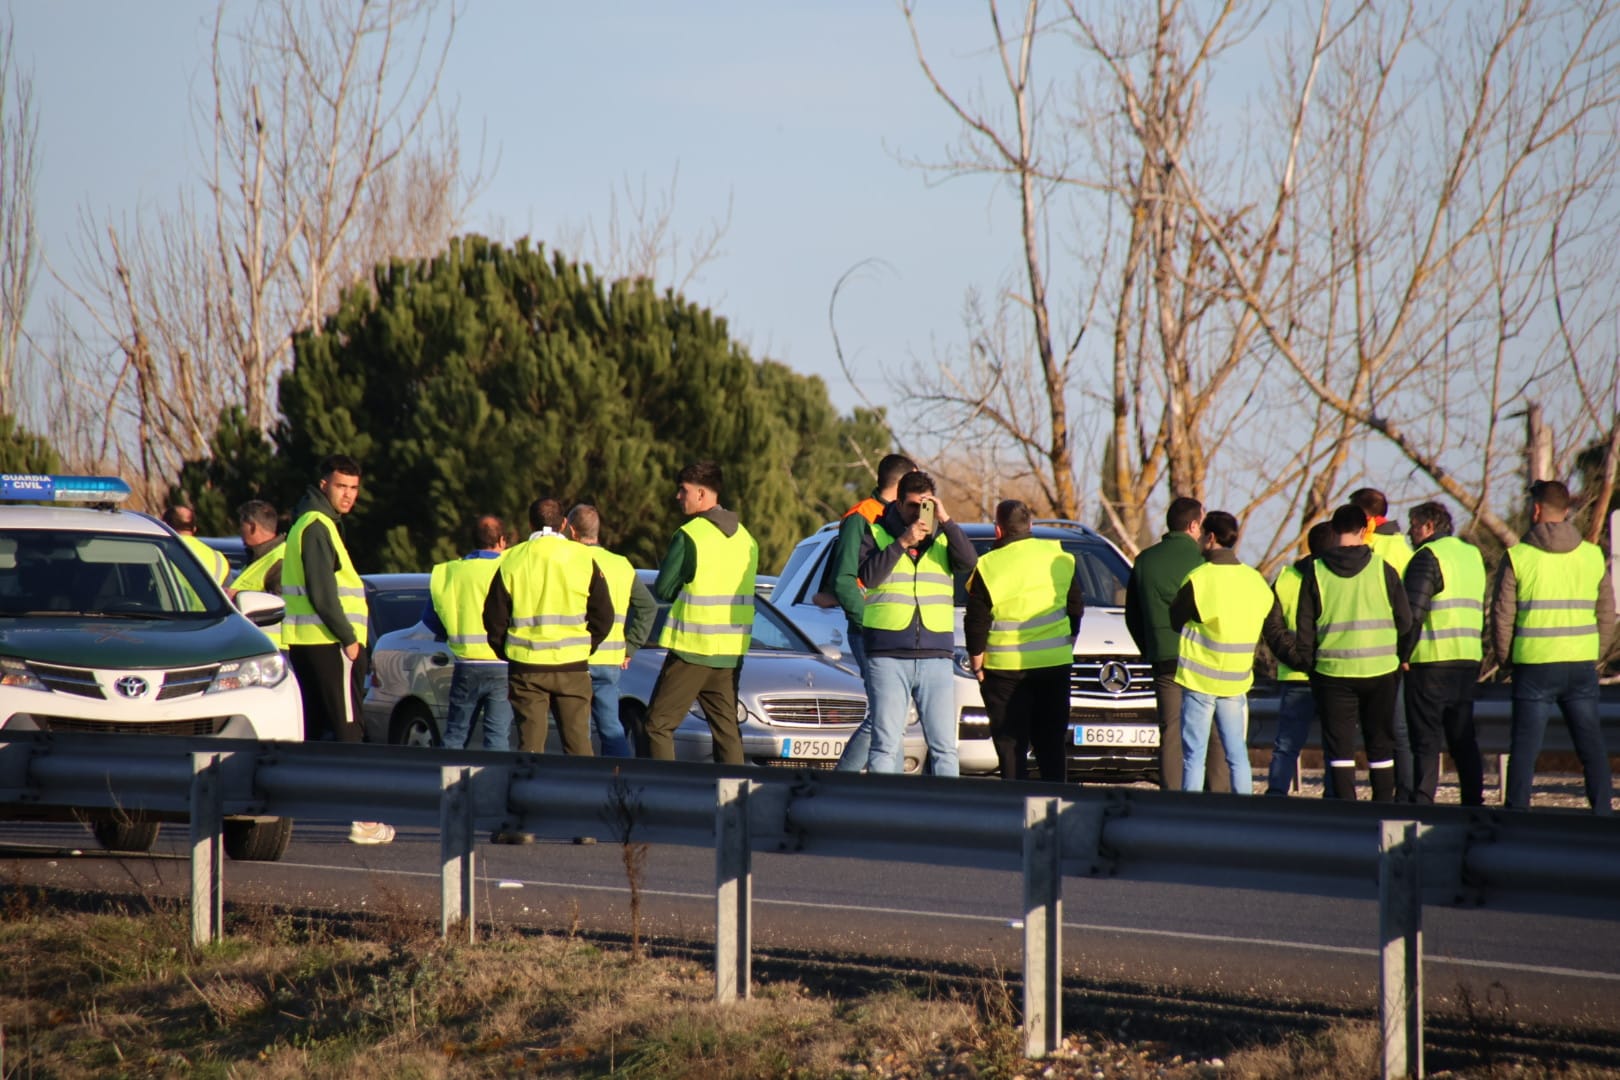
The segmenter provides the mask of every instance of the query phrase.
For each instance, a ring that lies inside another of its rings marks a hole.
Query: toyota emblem
[[[121,696],[133,699],[143,697],[148,691],[149,685],[146,679],[131,675],[120,678],[114,683],[114,687]]]
[[[1118,695],[1126,691],[1131,686],[1131,678],[1129,670],[1125,663],[1116,660],[1109,661],[1102,665],[1098,677],[1101,687],[1112,694]]]

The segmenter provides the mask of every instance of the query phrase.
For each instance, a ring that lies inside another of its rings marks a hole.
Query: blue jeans
[[[835,771],[860,772],[867,767],[872,739],[872,709],[870,693],[871,681],[862,627],[850,627],[847,634],[850,655],[854,658],[868,694],[868,703],[866,713],[856,730],[848,737],[844,750],[835,766]]]
[[[592,690],[592,698],[590,711],[592,728],[597,737],[602,756],[634,757],[634,749],[627,738],[620,717],[620,696],[619,685],[622,669],[618,664],[606,665],[592,665],[588,668]]]
[[[909,703],[915,703],[929,752],[928,771],[935,776],[955,776],[959,773],[957,751],[957,723],[952,662],[948,657],[915,659],[872,655],[867,661],[869,673],[869,713],[872,719],[871,746],[867,769],[873,773],[901,773],[904,767],[904,734]]]
[[[481,713],[483,722],[483,749],[505,751],[512,749],[510,742],[513,712],[508,696],[507,664],[497,662],[458,662],[454,666],[449,697],[447,723],[442,745],[451,749],[464,749],[473,726]]]
[[[1593,662],[1518,664],[1512,670],[1513,700],[1507,792],[1507,806],[1527,810],[1531,804],[1537,757],[1541,749],[1552,704],[1557,702],[1583,767],[1587,797],[1596,815],[1612,814],[1612,778],[1599,715],[1598,676]]]
[[[1317,717],[1314,699],[1308,682],[1283,683],[1278,706],[1278,724],[1268,774],[1267,795],[1288,795],[1297,772],[1298,761],[1301,751],[1308,741],[1311,727]],[[1332,771],[1324,768],[1324,797],[1332,798]]]
[[[1232,792],[1245,795],[1252,794],[1252,777],[1247,748],[1248,699],[1246,695],[1216,696],[1183,687],[1181,718],[1181,730],[1184,791],[1202,791],[1206,754],[1212,723],[1218,726],[1230,769]]]

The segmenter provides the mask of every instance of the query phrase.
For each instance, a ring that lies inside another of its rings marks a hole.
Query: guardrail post
[[[1416,821],[1382,821],[1381,826],[1379,873],[1381,964],[1382,1080],[1404,1077],[1419,1080],[1423,1077],[1422,987],[1422,898],[1419,849],[1421,827]]]
[[[748,823],[748,796],[754,782],[726,777],[717,782],[716,829],[716,1001],[726,1004],[751,995],[751,850]]]
[[[1027,1057],[1040,1059],[1057,1050],[1061,1039],[1061,970],[1062,886],[1060,820],[1067,803],[1055,798],[1027,798],[1023,844],[1024,876],[1024,1028]]]
[[[441,844],[441,939],[448,941],[459,925],[464,926],[465,941],[472,942],[475,934],[474,906],[475,851],[474,844],[474,802],[471,789],[472,778],[478,769],[468,766],[441,766],[440,824]]]
[[[223,935],[223,798],[219,773],[220,753],[191,753],[192,775],[190,788],[191,906],[192,943],[197,946],[220,941]]]

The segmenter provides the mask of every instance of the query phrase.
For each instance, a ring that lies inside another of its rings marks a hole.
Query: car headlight
[[[47,689],[41,680],[35,675],[24,661],[12,658],[0,658],[0,686],[43,691]]]
[[[273,688],[284,681],[288,673],[287,662],[280,652],[276,652],[222,664],[207,692],[211,693],[257,687]]]
[[[956,675],[977,681],[977,677],[972,670],[968,653],[964,646],[956,646],[953,652],[952,660]]]

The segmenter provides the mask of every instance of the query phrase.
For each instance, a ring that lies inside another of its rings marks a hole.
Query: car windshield
[[[176,537],[51,530],[0,530],[0,616],[86,615],[131,618],[219,617],[231,610],[225,595]]]
[[[1130,571],[1129,565],[1113,548],[1104,543],[1077,539],[1060,541],[1064,550],[1075,557],[1076,567],[1084,592],[1084,602],[1087,607],[1118,607],[1124,605],[1125,589]],[[957,575],[955,583],[955,604],[959,607],[966,605],[965,575]],[[994,538],[971,538],[975,549],[981,556],[994,546]]]
[[[425,576],[420,584],[391,584],[383,586],[368,581],[367,594],[369,624],[368,637],[373,642],[386,633],[415,625],[421,618],[430,593],[428,582]]]
[[[767,652],[777,654],[819,655],[818,650],[791,622],[766,600],[755,597],[756,614],[749,652]],[[648,641],[650,647],[657,647],[659,634],[668,615],[670,605],[660,602]]]

